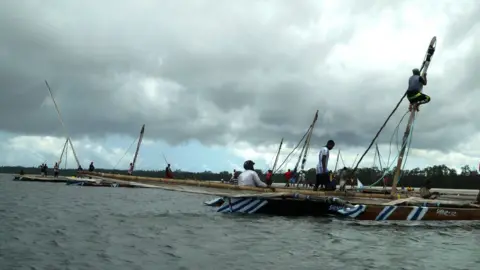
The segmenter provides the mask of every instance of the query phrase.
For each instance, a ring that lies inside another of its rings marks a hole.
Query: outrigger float
[[[95,172],[82,172],[86,175],[156,185],[171,186],[170,190],[175,190],[216,195],[217,197],[203,204],[215,207],[217,212],[224,213],[262,214],[286,216],[321,216],[332,215],[337,217],[371,221],[399,220],[413,221],[480,220],[480,214],[479,195],[476,202],[457,200],[430,200],[417,197],[409,197],[409,193],[399,193],[396,188],[400,177],[403,160],[413,130],[412,125],[415,119],[416,111],[412,109],[403,139],[403,144],[400,151],[391,191],[387,194],[373,192],[369,193],[346,191],[319,191],[285,188],[272,189],[240,186],[209,181],[181,180],[101,173]],[[436,36],[431,41],[421,68],[422,76],[426,73],[436,47]],[[301,158],[303,153],[302,170],[304,165],[311,135],[318,114],[307,132],[303,150],[300,156]],[[354,172],[365,155],[373,144],[376,138],[405,97],[404,95],[379,131],[370,145],[355,167]],[[191,189],[181,190],[186,186],[190,185]],[[220,191],[229,189],[230,193]],[[202,192],[197,188],[203,188]]]

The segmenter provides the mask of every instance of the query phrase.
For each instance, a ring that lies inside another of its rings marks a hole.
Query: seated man
[[[419,104],[425,104],[430,102],[430,97],[422,93],[423,87],[425,85],[427,85],[427,79],[425,73],[422,77],[419,69],[416,68],[412,70],[413,75],[409,79],[407,93],[407,97],[410,103],[409,109],[411,112],[414,108],[419,112]]]
[[[424,199],[435,199],[441,195],[437,192],[430,192],[431,186],[431,180],[429,179],[427,179],[423,187],[422,186],[419,192],[420,192],[420,196]]]
[[[268,185],[261,181],[257,173],[254,169],[254,162],[250,160],[248,160],[244,162],[244,167],[245,171],[241,173],[238,177],[238,186],[244,186],[263,187],[268,187],[266,186]]]

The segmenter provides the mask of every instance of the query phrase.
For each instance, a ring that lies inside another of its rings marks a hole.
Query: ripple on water
[[[425,222],[412,223],[402,222],[364,222],[332,219],[292,218],[261,216],[241,216],[217,214],[212,208],[203,206],[202,202],[212,197],[207,196],[150,189],[124,189],[73,187],[59,184],[13,182],[0,177],[0,219],[2,223],[0,234],[0,263],[3,269],[227,269],[443,269],[477,269],[479,263],[478,248],[480,226],[478,222],[445,223]]]

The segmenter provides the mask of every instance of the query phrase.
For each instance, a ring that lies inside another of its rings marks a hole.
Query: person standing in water
[[[410,103],[409,108],[410,112],[414,109],[419,112],[419,105],[428,103],[431,100],[429,96],[422,93],[423,87],[427,85],[427,73],[422,76],[419,69],[416,68],[412,70],[413,75],[410,77],[408,82],[407,97]]]
[[[321,148],[320,152],[319,153],[319,160],[316,171],[316,181],[314,189],[314,192],[318,190],[319,186],[325,188],[326,188],[329,182],[330,182],[330,178],[328,169],[329,151],[334,148],[335,144],[333,140],[329,140],[325,146]]]

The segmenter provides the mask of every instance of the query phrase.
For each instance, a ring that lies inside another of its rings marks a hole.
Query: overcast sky
[[[422,107],[417,120],[407,167],[441,164],[456,167],[468,164],[476,167],[480,158],[480,119],[477,115],[479,99],[480,29],[477,16],[480,12],[479,1],[287,1],[193,1],[144,0],[140,1],[101,1],[45,0],[41,1],[0,1],[0,164],[33,165],[46,161],[52,164],[60,154],[66,135],[59,121],[44,82],[49,82],[83,167],[93,160],[98,167],[113,168],[138,134],[142,124],[146,124],[145,142],[140,151],[138,169],[156,169],[165,167],[163,153],[174,168],[196,171],[211,170],[229,170],[242,165],[245,159],[254,159],[259,169],[267,169],[283,136],[287,142],[284,157],[307,129],[316,110],[320,111],[308,165],[314,167],[319,147],[329,139],[335,140],[346,164],[351,166],[357,154],[363,152],[383,122],[405,91],[412,68],[419,67],[431,38],[437,36],[437,49],[428,73],[429,85],[423,90],[432,97],[431,103]],[[386,163],[392,132],[409,105],[405,100],[379,139],[380,148]],[[125,168],[132,158],[134,146],[117,167]],[[398,152],[394,136],[390,162]],[[373,155],[369,155],[361,165],[373,165]],[[330,166],[333,170],[336,156],[332,154]],[[400,138],[405,127],[401,124]]]

